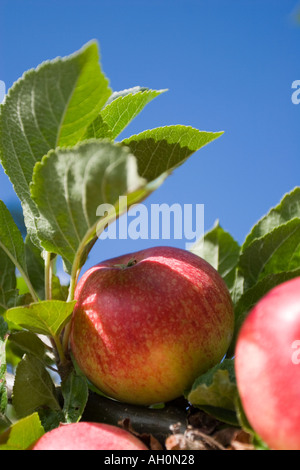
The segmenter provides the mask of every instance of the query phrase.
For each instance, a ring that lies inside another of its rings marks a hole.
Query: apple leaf
[[[15,223],[11,214],[3,202],[0,200],[0,250],[4,252],[6,256],[8,256],[15,267],[17,268],[23,279],[27,284],[32,297],[36,300],[38,299],[34,290],[31,284],[27,270],[26,254],[24,242],[20,231]]]
[[[94,138],[107,138],[114,140],[136,116],[140,113],[147,103],[166,90],[151,90],[147,88],[138,87],[134,87],[118,92],[114,92],[109,98],[105,106],[101,111],[101,112],[88,128],[84,137],[85,139]]]
[[[100,113],[95,120],[90,124],[86,131],[86,132],[83,137],[82,140],[93,139],[93,138],[98,139],[102,139],[106,138],[112,140],[113,140],[112,132],[111,131],[108,125],[103,119]]]
[[[63,381],[61,385],[61,389],[64,400],[63,412],[65,421],[67,423],[78,422],[81,417],[88,399],[88,385],[86,379],[81,375],[77,375],[74,369],[68,376],[66,380]]]
[[[31,195],[37,206],[41,215],[37,221],[38,235],[42,245],[47,251],[55,253],[63,257],[67,271],[71,272],[71,267],[80,250],[94,239],[99,221],[97,210],[101,204],[110,204],[117,208],[120,195],[131,195],[131,202],[140,202],[162,182],[166,176],[181,160],[186,158],[201,146],[215,138],[221,134],[205,133],[181,125],[147,132],[146,136],[154,136],[150,140],[163,138],[155,143],[155,148],[151,146],[144,139],[140,140],[141,148],[134,156],[129,153],[126,143],[136,153],[135,141],[127,140],[121,145],[107,141],[91,140],[82,143],[73,148],[59,149],[49,152],[35,168],[31,188]],[[175,139],[179,140],[185,147],[170,143]],[[148,165],[146,165],[145,155],[139,152],[143,149],[147,157]],[[142,174],[142,178],[137,170],[137,166]],[[164,157],[162,162],[162,153]]]
[[[242,248],[239,264],[239,268],[244,278],[245,291],[251,287],[266,276],[272,274],[283,272],[291,271],[298,268],[300,264],[300,218],[294,218],[288,222],[277,227],[262,237],[255,239],[247,246]]]
[[[115,139],[125,128],[142,110],[149,102],[166,90],[152,90],[147,88],[135,87],[130,89],[119,92],[115,92],[110,96],[109,101],[101,111],[101,116],[103,120],[108,126],[112,140]]]
[[[275,228],[295,218],[300,218],[300,187],[295,187],[291,192],[286,194],[278,205],[270,210],[269,213],[259,220],[252,229],[248,235],[243,245],[244,248],[250,244],[254,239],[260,238],[270,232]]]
[[[297,240],[298,227],[300,219],[300,188],[296,187],[289,193],[284,196],[279,204],[273,208],[262,218],[255,225],[247,236],[241,248],[240,259],[238,265],[238,274],[241,280],[242,288],[236,300],[245,292],[266,276],[279,273],[292,271],[298,267],[297,260],[299,256],[299,251]]]
[[[26,450],[32,446],[45,432],[40,420],[39,416],[37,412],[32,414],[21,419],[15,423],[6,431],[0,435],[0,450]]]
[[[0,106],[0,159],[6,173],[11,181],[23,207],[25,223],[28,231],[37,243],[35,232],[35,221],[38,214],[37,208],[31,199],[29,188],[35,163],[39,160],[51,149],[61,146],[73,145],[78,142],[91,122],[95,119],[111,93],[107,80],[100,69],[97,43],[93,42],[88,44],[76,53],[67,57],[45,62],[36,69],[28,71],[13,86],[9,91],[4,104]]]
[[[41,300],[45,298],[45,282],[44,278],[45,274],[45,268],[43,254],[41,250],[34,244],[29,236],[25,236],[25,249],[26,263],[27,271],[30,282],[38,296]]]
[[[33,355],[29,354],[26,354],[17,366],[13,390],[12,403],[18,417],[21,418],[30,414],[42,407],[46,407],[52,410],[61,410],[57,399],[53,382],[49,374],[40,360]]]
[[[69,320],[75,305],[76,301],[67,302],[56,300],[49,300],[33,303],[27,306],[15,307],[7,310],[4,317],[9,321],[18,326],[28,330],[34,333],[55,337],[59,335],[68,320]]]
[[[138,200],[148,192],[144,182],[137,173],[135,157],[129,154],[128,149],[117,144],[107,141],[90,140],[68,149],[58,149],[49,153],[35,168],[31,190],[32,196],[38,207],[41,215],[37,223],[38,227],[38,233],[42,246],[48,251],[61,255],[69,272],[79,251],[95,238],[98,232],[100,216],[97,211],[100,204],[110,204],[117,207],[119,203],[119,196],[126,195],[136,195]]]
[[[7,420],[5,416],[2,416],[0,413],[0,447],[1,445],[1,433],[2,433],[10,426],[11,422]],[[0,449],[1,451],[1,446]]]
[[[233,425],[237,424],[236,411],[236,401],[238,393],[237,389],[234,366],[234,361],[230,359],[225,359],[222,363],[218,364],[195,380],[192,388],[186,396],[189,402],[194,406],[213,415],[217,418],[223,421]]]
[[[219,221],[217,221],[212,229],[205,234],[204,237],[197,241],[192,247],[190,251],[203,258],[217,270],[226,283],[231,292],[235,284],[236,268],[239,260],[240,248],[239,244],[233,239],[233,237],[220,226]]]
[[[46,346],[44,342],[39,338],[39,336],[29,331],[18,331],[16,332],[10,333],[9,340],[10,345],[12,345],[13,349],[19,351],[20,351],[21,358],[25,353],[29,353],[39,358],[43,359],[46,354]]]
[[[235,306],[235,325],[233,339],[227,354],[229,357],[234,355],[234,351],[238,334],[241,327],[250,310],[257,304],[257,302],[273,288],[280,284],[296,277],[300,276],[300,268],[290,271],[285,271],[277,273],[273,273],[266,276],[244,292],[236,303]]]
[[[109,105],[115,100],[119,99],[121,97],[125,97],[128,95],[132,95],[137,93],[151,90],[149,88],[145,87],[137,86],[135,86],[130,88],[118,91],[114,91],[110,96],[107,101],[104,108]],[[163,92],[168,90],[160,90],[158,93]]]
[[[19,270],[26,271],[27,270],[26,266],[25,251],[23,239],[20,231],[15,223],[11,214],[1,199],[0,201],[0,246],[3,251],[9,256]]]
[[[16,299],[18,296],[18,291],[16,288],[16,279],[15,266],[9,257],[1,249],[0,258],[0,274],[1,272],[0,281],[0,314],[4,313],[6,309],[15,304]]]
[[[2,313],[10,306],[14,304],[19,292],[16,288],[16,266],[22,271],[23,268],[25,277],[26,275],[26,265],[24,257],[24,244],[21,234],[14,221],[9,211],[6,207],[4,203],[0,200],[0,271],[1,275],[0,280],[0,313]]]
[[[299,267],[300,263],[300,188],[296,187],[289,193],[284,196],[279,204],[270,210],[252,229],[241,248],[240,258],[237,266],[235,287],[238,294],[233,297],[235,308],[235,330],[232,342],[228,352],[229,356],[234,354],[234,350],[238,333],[242,324],[249,312],[260,299],[275,286],[300,275]]]
[[[139,174],[148,181],[154,180],[162,174],[166,172],[174,169],[185,162],[189,156],[204,146],[221,136],[224,132],[216,132],[218,133],[200,131],[188,126],[175,125],[171,126],[167,126],[145,131],[137,135],[134,135],[126,139],[122,140],[122,144],[128,146],[131,151],[137,157]]]

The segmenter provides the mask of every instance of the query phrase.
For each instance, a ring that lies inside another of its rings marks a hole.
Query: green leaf
[[[111,138],[115,139],[125,128],[142,110],[147,104],[166,90],[152,90],[147,88],[136,87],[120,92],[116,92],[111,95],[109,102],[101,111],[101,116],[103,120],[108,126]]]
[[[243,245],[244,248],[250,244],[254,240],[262,237],[273,230],[275,228],[295,218],[300,218],[300,187],[295,187],[291,192],[286,194],[278,205],[270,210],[268,214],[258,221],[247,236],[245,241]]]
[[[14,349],[20,351],[21,358],[25,353],[29,353],[36,356],[42,360],[46,353],[46,346],[40,338],[35,334],[31,332],[27,331],[19,331],[10,334],[9,338],[9,342]]]
[[[25,306],[17,307],[12,308],[6,311],[5,318],[9,321],[17,325],[34,333],[55,337],[59,335],[65,325],[70,318],[76,302],[77,301],[67,302],[56,300],[50,300],[46,301],[42,301]]]
[[[78,422],[81,418],[83,412],[88,398],[88,385],[86,379],[81,375],[77,375],[75,371],[72,371],[68,376],[62,383],[61,389],[64,400],[63,413],[65,418],[65,422],[68,423]]]
[[[2,433],[10,426],[11,422],[6,420],[6,418],[5,416],[1,416],[1,413],[0,415],[0,446],[1,444],[1,433]],[[0,449],[1,451],[1,446]]]
[[[138,163],[138,171],[140,175],[148,181],[154,180],[166,172],[169,172],[185,162],[189,156],[204,146],[221,136],[223,132],[216,133],[200,131],[191,127],[179,125],[173,125],[145,131],[137,135],[132,136],[122,141],[122,144],[128,146],[131,152],[136,156]]]
[[[82,143],[73,148],[67,149],[58,149],[49,153],[35,168],[32,187],[31,186],[32,196],[40,210],[41,216],[38,221],[38,233],[42,246],[48,251],[61,255],[69,272],[79,251],[90,243],[100,230],[98,224],[103,215],[98,215],[98,207],[102,204],[110,204],[115,207],[118,214],[119,197],[123,195],[131,195],[135,202],[145,196],[145,191],[151,191],[143,188],[144,182],[137,173],[135,157],[130,154],[127,148],[107,141],[98,141],[94,140]]]
[[[13,218],[11,214],[1,199],[0,201],[0,246],[3,251],[8,255],[18,269],[26,273],[26,265],[24,244],[22,236],[20,231],[15,223]]]
[[[58,276],[54,275],[53,274],[52,281],[52,299],[55,300],[60,300],[67,301],[68,296],[69,286],[67,285],[63,285],[60,280]]]
[[[28,236],[26,236],[25,241],[25,247],[26,265],[28,276],[33,287],[38,296],[41,300],[45,298],[45,283],[44,279],[45,273],[45,266],[42,252],[37,246],[33,244],[31,238]]]
[[[235,330],[232,342],[228,352],[229,356],[234,354],[235,345],[240,328],[249,312],[262,297],[274,287],[292,278],[299,276],[300,256],[300,188],[296,187],[282,198],[281,202],[255,224],[242,246],[238,266],[233,298],[235,306]]]
[[[130,88],[118,91],[114,91],[110,96],[107,101],[105,105],[105,107],[109,105],[115,100],[120,98],[121,97],[125,97],[128,95],[132,95],[140,92],[149,91],[150,89],[146,87],[136,86]],[[160,92],[163,92],[168,90],[160,90]]]
[[[239,268],[244,278],[244,290],[248,289],[268,275],[284,272],[288,272],[298,268],[300,264],[300,218],[295,218],[290,221],[273,229],[272,231],[261,237],[253,240],[250,244],[242,248],[239,264]]]
[[[49,374],[40,360],[33,355],[27,353],[17,366],[13,390],[13,395],[12,402],[18,417],[21,418],[30,414],[42,407],[47,407],[53,410],[61,410],[57,399],[53,382]]]
[[[15,223],[11,214],[5,205],[1,200],[0,203],[0,249],[9,257],[11,261],[18,270],[28,286],[31,294],[36,301],[37,297],[28,277],[25,251],[25,247],[22,236],[20,231]]]
[[[113,93],[109,98],[105,106],[101,111],[100,115],[94,120],[88,128],[84,137],[85,139],[94,138],[107,138],[114,140],[136,116],[140,113],[147,103],[166,90],[153,90],[137,86],[132,88]]]
[[[16,269],[14,264],[11,260],[9,256],[1,249],[0,258],[0,315],[4,313],[6,309],[15,304],[18,295],[18,291],[16,288]]]
[[[18,291],[15,289],[8,290],[4,292],[2,291],[1,293],[1,287],[0,290],[0,314],[2,314],[9,308],[16,304],[18,300]]]
[[[85,134],[82,139],[83,140],[96,138],[97,139],[102,139],[107,138],[111,140],[113,140],[112,132],[111,131],[108,125],[103,119],[101,115],[99,114],[95,120],[91,123],[87,129]]]
[[[233,360],[228,359],[215,366],[195,380],[195,381],[187,397],[190,402],[191,403],[196,406],[208,405],[231,410],[235,410],[235,399],[237,391],[234,364]]]
[[[236,303],[235,306],[235,325],[233,339],[228,351],[228,356],[233,356],[238,335],[241,327],[251,309],[258,303],[260,299],[268,293],[272,289],[278,285],[296,277],[300,276],[300,268],[290,271],[271,274],[266,276],[244,292]]]
[[[187,395],[187,398],[190,403],[196,407],[211,413],[216,417],[232,424],[236,424],[236,414],[235,416],[236,405],[237,389],[234,366],[234,361],[226,358],[222,363],[218,364],[207,372],[196,379],[191,389]]]
[[[26,450],[30,448],[45,432],[42,426],[39,418],[38,413],[34,413],[22,419],[13,424],[7,431],[0,436],[0,450]]]
[[[35,222],[38,213],[37,209],[30,196],[29,186],[31,181],[34,166],[48,151],[57,147],[73,145],[80,140],[89,125],[97,116],[111,93],[107,80],[101,71],[97,44],[93,42],[88,44],[76,53],[67,57],[45,62],[36,69],[26,72],[21,79],[17,81],[9,91],[4,104],[0,106],[0,160],[22,204],[25,222],[28,231],[37,245]]]
[[[49,349],[39,336],[31,332],[22,330],[20,331],[13,331],[10,333],[6,348],[6,356],[8,364],[15,369],[18,364],[21,360],[25,354],[29,353],[35,356],[41,360],[45,365],[53,365],[55,361],[54,355]],[[16,325],[10,324],[11,329],[16,328]]]
[[[232,236],[221,227],[217,221],[214,226],[209,232],[205,233],[204,237],[197,241],[192,247],[190,251],[203,258],[217,270],[226,283],[231,292],[235,283],[236,269],[239,259],[240,247],[238,243],[234,240]]]
[[[112,92],[108,85],[108,81],[100,69],[99,60],[99,53],[97,44],[94,41],[86,46],[78,53],[69,57],[69,60],[75,57],[78,61],[77,70],[79,65],[80,72],[74,81],[73,90],[70,90],[69,83],[67,89],[68,105],[65,104],[65,110],[62,121],[60,126],[58,138],[56,140],[57,146],[71,146],[77,143],[83,136],[88,125],[94,120]]]
[[[292,271],[281,272],[268,275],[248,289],[240,298],[235,307],[235,313],[237,321],[242,315],[243,319],[247,313],[256,305],[256,303],[272,289],[278,285],[296,277],[300,276],[300,267]]]
[[[43,427],[45,431],[46,432],[50,431],[55,428],[59,427],[64,421],[64,416],[62,410],[52,410],[49,408],[40,408],[38,411],[39,416]]]

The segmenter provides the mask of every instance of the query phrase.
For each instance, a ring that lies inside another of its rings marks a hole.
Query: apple
[[[116,426],[101,423],[83,422],[77,422],[79,423],[64,424],[44,434],[33,446],[31,450],[149,450],[143,442],[127,431]]]
[[[300,336],[300,278],[298,277],[274,288],[259,301],[246,318],[238,335],[235,353],[235,364],[238,390],[244,410],[249,422],[254,430],[269,447],[274,450],[300,450],[300,366],[299,362]]]
[[[105,261],[86,271],[78,283],[75,294],[76,304],[72,317],[70,343],[74,357],[80,368],[87,378],[106,395],[119,401],[133,404],[146,405],[170,401],[182,395],[193,383],[198,376],[220,361],[226,353],[233,335],[234,314],[230,294],[222,278],[214,268],[200,257],[185,250],[172,247],[154,247]]]

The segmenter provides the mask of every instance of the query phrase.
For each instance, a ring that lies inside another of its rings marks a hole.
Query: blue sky
[[[156,203],[205,204],[205,230],[211,228],[216,218],[241,244],[255,222],[300,182],[300,142],[299,135],[300,105],[292,104],[292,82],[300,79],[300,25],[296,24],[294,13],[300,4],[295,0],[80,0],[0,0],[0,78],[9,88],[22,73],[47,59],[70,54],[92,39],[97,39],[100,45],[102,69],[110,80],[111,88],[119,90],[137,85],[158,89],[168,88],[168,92],[153,100],[123,133],[123,137],[162,125],[183,124],[207,131],[226,131],[221,138],[196,153],[170,176],[163,185],[147,200],[146,204]],[[86,267],[102,259],[160,243],[156,240],[110,240],[96,243]],[[1,170],[0,175],[0,198],[12,208],[17,202],[10,184]],[[163,243],[183,247],[184,240],[171,240]]]

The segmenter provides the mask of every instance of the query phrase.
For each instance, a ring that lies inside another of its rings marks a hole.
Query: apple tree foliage
[[[0,161],[22,205],[26,234],[24,239],[5,203],[0,203],[0,449],[26,449],[45,432],[59,424],[79,421],[86,405],[90,385],[69,357],[68,342],[70,320],[74,304],[74,292],[79,274],[99,234],[109,222],[109,214],[105,217],[97,216],[97,207],[104,203],[112,204],[118,216],[127,211],[131,205],[142,201],[160,186],[172,171],[184,163],[193,153],[221,136],[222,132],[205,132],[180,124],[150,129],[122,140],[116,140],[121,133],[146,105],[166,91],[137,86],[114,93],[101,67],[97,42],[91,42],[70,56],[47,61],[27,72],[12,86],[0,108]],[[234,375],[234,346],[239,329],[250,308],[272,287],[300,274],[300,188],[295,188],[275,207],[254,226],[241,247],[218,223],[190,249],[200,256],[200,247],[205,247],[201,255],[217,269],[227,284],[235,307],[236,325],[234,338],[226,359],[195,381],[192,389],[186,391],[186,398],[193,404],[227,423],[245,426]],[[69,286],[62,285],[56,273],[57,257],[62,258],[64,268],[70,279]],[[12,397],[8,397],[7,372],[14,376]],[[119,196],[127,196],[127,207],[119,207]]]

